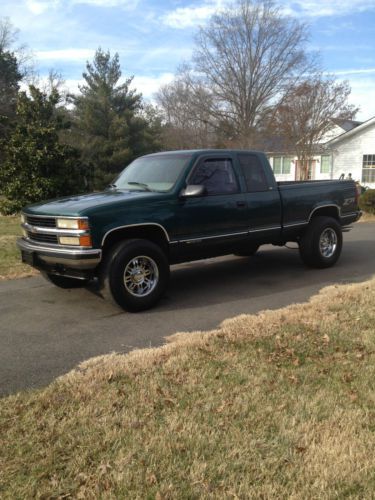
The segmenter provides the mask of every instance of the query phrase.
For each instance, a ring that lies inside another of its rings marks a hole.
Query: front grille
[[[44,217],[32,216],[26,215],[26,219],[27,223],[33,226],[42,227],[55,228],[56,226],[56,219],[53,217]]]
[[[58,244],[58,240],[57,235],[49,234],[44,234],[34,233],[28,232],[28,238],[31,240],[41,243]]]

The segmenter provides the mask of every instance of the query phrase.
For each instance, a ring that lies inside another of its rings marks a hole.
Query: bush
[[[6,216],[7,215],[13,215],[18,213],[24,205],[22,203],[15,200],[9,200],[5,198],[1,197],[0,198],[0,215]]]
[[[72,194],[84,191],[85,169],[81,163],[78,150],[60,142],[59,137],[60,132],[67,129],[69,125],[57,107],[59,102],[59,94],[55,90],[49,95],[42,92],[35,87],[29,86],[30,96],[24,92],[19,93],[17,107],[17,121],[6,142],[2,144],[2,155],[0,173],[0,190],[2,197],[0,201],[0,212],[6,215],[16,213],[24,206],[39,201]]]
[[[375,189],[367,189],[361,196],[359,200],[359,205],[362,210],[368,213],[375,215]]]

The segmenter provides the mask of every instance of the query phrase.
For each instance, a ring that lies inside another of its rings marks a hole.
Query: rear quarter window
[[[245,179],[246,184],[247,192],[253,192],[266,191],[269,189],[269,185],[267,181],[263,166],[261,162],[257,156],[253,154],[239,154],[238,157]]]

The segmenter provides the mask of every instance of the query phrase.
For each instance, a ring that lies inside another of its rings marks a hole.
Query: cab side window
[[[189,184],[200,185],[204,185],[208,195],[215,195],[233,193],[239,192],[239,186],[234,171],[231,159],[206,159],[199,163],[192,175],[189,181]]]
[[[252,154],[239,154],[238,159],[243,171],[246,183],[247,188],[247,192],[254,192],[267,191],[269,188],[269,186],[265,175],[263,166],[257,156]]]

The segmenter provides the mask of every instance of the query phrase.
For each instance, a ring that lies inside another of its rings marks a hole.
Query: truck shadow
[[[233,255],[172,266],[170,284],[166,294],[154,309],[140,313],[143,318],[154,317],[161,319],[168,313],[174,311],[179,312],[197,309],[207,318],[211,313],[202,309],[210,307],[212,311],[212,317],[222,318],[261,309],[281,307],[290,303],[304,301],[323,287],[331,284],[363,281],[375,275],[375,242],[370,240],[345,241],[342,254],[337,264],[329,269],[314,269],[306,267],[300,259],[298,250],[268,246],[262,247],[254,257],[238,257]],[[72,290],[70,294],[75,296],[77,308],[90,309],[90,314],[97,317],[121,315],[123,311],[103,300],[94,284],[83,290]],[[128,315],[128,321],[132,324],[139,315]],[[175,316],[176,325],[178,329],[178,316]],[[266,302],[263,297],[269,297]]]
[[[326,269],[312,269],[305,266],[300,259],[298,250],[263,246],[254,257],[243,257],[229,256],[221,258],[195,262],[178,266],[173,266],[171,276],[171,283],[166,297],[157,307],[165,310],[201,307],[240,300],[249,300],[255,297],[280,293],[316,285],[317,290],[324,286],[331,284],[356,281],[361,281],[375,274],[375,246],[373,241],[345,242],[344,250],[339,261],[334,267]],[[272,297],[270,303],[268,307],[272,307]]]

